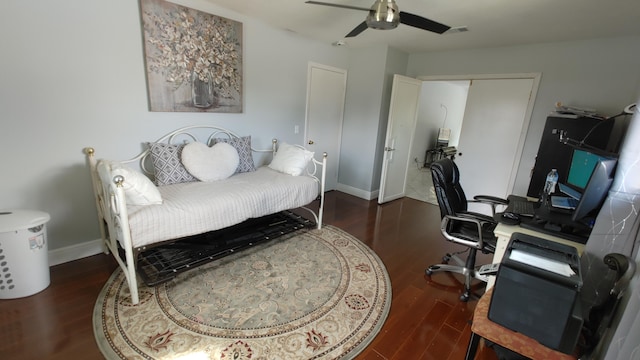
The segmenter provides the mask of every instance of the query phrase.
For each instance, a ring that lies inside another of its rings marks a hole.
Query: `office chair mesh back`
[[[444,158],[433,163],[430,165],[435,193],[438,201],[442,218],[446,215],[455,215],[459,213],[467,211],[467,200],[464,192],[459,182],[460,176],[458,168],[454,162],[448,158]]]

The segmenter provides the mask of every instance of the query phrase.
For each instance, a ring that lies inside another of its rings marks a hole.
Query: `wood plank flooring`
[[[477,299],[464,303],[458,300],[461,290],[461,277],[442,273],[427,277],[423,270],[430,264],[439,263],[444,253],[464,249],[444,240],[439,231],[440,217],[438,207],[410,198],[399,199],[380,206],[375,200],[368,201],[332,190],[326,197],[324,223],[336,226],[348,232],[370,246],[383,261],[391,278],[393,297],[390,314],[378,336],[356,359],[425,359],[450,360],[463,359],[470,334],[469,324]],[[102,287],[117,266],[110,256],[102,254],[51,267],[51,285],[40,293],[21,299],[0,300],[0,359],[101,359],[102,356],[95,343],[92,326],[92,313],[95,301]],[[476,360],[497,360],[491,349],[481,347]],[[490,255],[480,255],[478,262],[490,262]],[[477,286],[478,295],[484,291],[482,286]]]

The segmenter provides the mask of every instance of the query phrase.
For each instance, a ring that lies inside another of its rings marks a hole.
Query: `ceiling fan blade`
[[[366,21],[364,21],[356,27],[349,33],[344,37],[354,37],[358,35],[368,28]]]
[[[445,25],[423,17],[406,12],[400,11],[400,23],[411,26],[436,33],[441,34],[445,32],[450,29],[450,26]]]
[[[305,1],[305,3],[310,4],[320,5],[329,6],[335,7],[348,9],[359,10],[370,11],[370,8],[365,8],[347,5],[338,4],[322,2],[318,1]]]

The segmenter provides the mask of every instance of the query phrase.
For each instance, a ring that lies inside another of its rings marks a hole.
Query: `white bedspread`
[[[213,182],[200,182],[173,184],[159,187],[164,203],[157,205],[135,206],[128,207],[132,242],[134,248],[155,243],[224,228],[244,221],[248,219],[263,216],[285,210],[307,205],[317,198],[319,191],[318,182],[307,176],[293,176],[281,173],[264,166],[253,172],[236,174],[227,179]]]

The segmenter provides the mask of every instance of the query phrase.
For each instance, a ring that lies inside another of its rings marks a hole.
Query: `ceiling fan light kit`
[[[370,9],[352,6],[316,1],[305,1],[309,4],[329,6],[354,10],[360,10],[369,12],[366,19],[344,37],[352,37],[356,36],[368,28],[383,30],[395,29],[400,23],[432,32],[441,34],[450,29],[450,27],[432,20],[410,13],[400,11],[395,0],[376,0]]]

